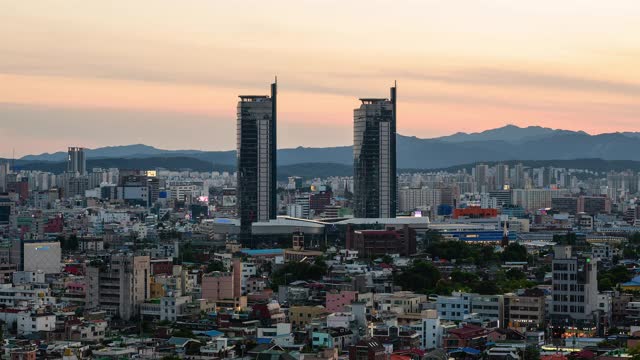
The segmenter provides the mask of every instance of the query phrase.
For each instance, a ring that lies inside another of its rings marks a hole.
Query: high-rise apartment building
[[[495,166],[494,189],[497,190],[502,190],[506,188],[510,185],[509,182],[509,166],[505,164],[498,164]]]
[[[488,178],[489,180],[489,166],[486,164],[477,164],[474,170],[474,174],[476,186],[476,191],[480,193],[489,191],[488,185],[489,183]]]
[[[80,175],[86,175],[86,160],[84,151],[85,149],[81,147],[69,147],[68,151],[67,172]]]
[[[511,181],[511,188],[517,188],[519,189],[524,188],[525,180],[525,178],[524,167],[522,163],[518,163],[520,164],[516,164],[514,168],[513,177]]]
[[[8,161],[4,163],[0,163],[0,192],[4,192],[6,191],[7,179],[7,175],[11,173],[10,165]]]
[[[275,219],[277,214],[276,181],[276,167],[277,83],[272,83],[271,88],[271,96],[261,95],[241,95],[237,107],[237,159],[238,163],[237,182],[237,194],[238,212],[240,219],[240,239],[247,245],[251,245],[251,229],[252,223]]]
[[[396,87],[391,87],[389,99],[371,98],[361,98],[362,104],[359,108],[354,110],[354,216],[360,218],[391,218],[396,216],[397,197],[396,158]]]

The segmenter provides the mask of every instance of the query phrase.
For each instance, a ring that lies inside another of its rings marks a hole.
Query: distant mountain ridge
[[[435,139],[444,141],[457,143],[461,142],[478,141],[489,141],[493,140],[500,141],[505,141],[515,143],[519,143],[557,135],[570,135],[577,134],[588,135],[587,132],[555,129],[537,126],[529,126],[524,128],[509,124],[503,127],[482,131],[484,132],[469,133],[459,132],[452,135],[440,137]]]
[[[640,132],[614,133],[591,135],[581,131],[558,130],[536,126],[523,128],[512,125],[476,133],[457,133],[449,136],[427,139],[397,135],[398,168],[425,169],[445,168],[453,166],[485,161],[530,160],[564,160],[594,158],[606,160],[640,160]],[[236,166],[236,151],[164,150],[141,144],[123,146],[116,146],[87,150],[86,155],[88,160],[117,158],[122,159],[134,159],[155,158],[156,162],[164,158],[188,158],[221,166]],[[351,145],[337,147],[315,148],[302,147],[278,150],[278,166],[285,166],[306,163],[332,163],[350,166],[353,161],[353,151]],[[21,163],[34,162],[64,162],[67,156],[65,151],[51,154],[29,155],[21,158]]]

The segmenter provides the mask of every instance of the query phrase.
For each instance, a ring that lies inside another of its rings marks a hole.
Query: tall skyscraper
[[[391,218],[396,216],[397,197],[396,158],[396,86],[390,88],[390,99],[370,98],[363,98],[361,107],[354,110],[354,216],[361,218]]]
[[[78,147],[68,147],[68,162],[67,171],[70,173],[81,175],[81,176],[86,175],[86,161],[85,157],[84,148]]]
[[[522,163],[520,163],[515,165],[514,176],[511,182],[512,188],[516,188],[519,189],[524,188],[524,167]]]
[[[0,163],[0,192],[4,192],[6,191],[7,179],[7,175],[11,173],[10,169],[10,165],[8,161],[4,163]]]
[[[477,164],[475,167],[475,173],[476,191],[480,193],[487,192],[489,191],[488,186],[488,180],[489,166],[486,164]]]
[[[509,166],[505,164],[499,164],[495,165],[495,187],[493,187],[497,190],[501,190],[504,189],[506,185],[509,185]]]
[[[251,229],[252,223],[276,218],[277,209],[276,186],[276,165],[277,83],[272,83],[271,88],[271,96],[263,95],[241,95],[237,107],[237,158],[238,162],[237,183],[237,196],[238,212],[240,219],[240,239],[246,245],[252,245]]]

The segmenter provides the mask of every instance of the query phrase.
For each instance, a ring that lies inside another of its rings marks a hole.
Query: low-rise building
[[[327,309],[322,306],[318,305],[319,306],[293,306],[289,308],[289,322],[295,327],[303,327],[313,321],[328,313]]]
[[[51,332],[55,330],[56,322],[56,315],[52,313],[48,313],[43,311],[37,311],[39,312],[23,313],[19,314],[17,318],[17,331],[18,335],[28,335],[39,332]]]

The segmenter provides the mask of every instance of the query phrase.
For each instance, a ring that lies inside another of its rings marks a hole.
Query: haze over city
[[[235,106],[238,94],[265,94],[265,85],[277,75],[279,80],[278,147],[347,145],[352,143],[352,115],[360,97],[383,97],[395,79],[398,83],[398,134],[430,138],[458,132],[482,131],[509,123],[521,126],[536,125],[597,133],[638,130],[640,73],[637,69],[640,8],[635,1],[562,1],[517,2],[497,0],[479,2],[447,1],[276,1],[225,2],[221,1],[20,1],[0,0],[0,157],[18,156],[63,150],[70,144],[92,148],[103,146],[142,143],[169,149],[227,150],[235,148]]]

